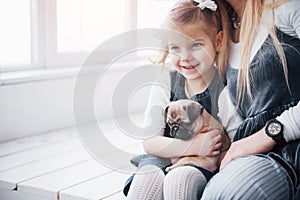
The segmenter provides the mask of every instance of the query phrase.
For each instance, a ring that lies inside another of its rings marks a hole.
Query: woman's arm
[[[225,166],[231,161],[239,157],[249,155],[264,153],[268,152],[273,149],[273,148],[276,144],[274,140],[265,133],[265,128],[262,128],[261,130],[250,136],[246,138],[241,139],[232,143],[229,149],[225,155],[221,162],[220,169],[221,169]]]
[[[230,161],[242,156],[270,152],[276,144],[274,140],[266,134],[265,127],[259,131],[252,135],[248,137],[232,143],[230,149],[228,150],[221,163],[220,168],[222,168],[230,162]],[[296,106],[292,107],[288,110],[284,111],[277,119],[283,124],[284,130],[283,135],[286,141],[292,141],[300,138],[300,102]]]
[[[229,90],[227,86],[221,91],[218,102],[218,107],[219,109],[218,116],[226,132],[231,140],[232,141],[237,130],[240,125],[243,121],[242,117],[239,114],[236,107],[233,103],[231,99],[229,94]]]
[[[300,38],[300,11],[299,13],[300,8],[300,4],[299,0],[289,0],[276,8],[275,11],[275,24],[280,30],[293,37],[296,37]]]
[[[276,119],[282,123],[284,127],[284,132],[283,134],[284,138],[287,142],[295,140],[300,139],[300,103],[298,102],[299,103],[295,106],[285,111],[278,117]]]

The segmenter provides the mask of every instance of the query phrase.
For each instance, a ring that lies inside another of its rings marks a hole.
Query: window
[[[126,29],[125,23],[128,18],[126,16],[125,3],[131,2],[131,0],[106,1],[92,0],[60,0],[48,6],[52,8],[47,17],[49,21],[49,24],[53,24],[56,26],[51,27],[51,32],[48,39],[51,46],[48,50],[47,56],[48,60],[47,62],[48,66],[66,66],[79,65],[89,54],[93,50],[103,42],[112,36],[125,31]]]
[[[74,66],[79,66],[89,53],[104,41],[122,32],[139,28],[159,27],[168,9],[174,4],[174,0],[117,0],[113,1],[87,0],[11,0],[7,1],[0,1],[0,23],[1,27],[0,36],[0,70],[22,69],[36,67],[42,68],[49,67]]]
[[[164,20],[167,13],[169,11],[176,1],[168,0],[138,0],[138,6],[137,11],[138,9],[137,18],[137,28],[160,28],[163,21]]]
[[[1,26],[0,37],[0,66],[16,65],[21,64],[27,64],[31,63],[31,15],[30,0],[21,0],[23,1],[15,0],[10,0],[8,1],[0,1],[0,22]]]
[[[118,33],[121,33],[125,31],[125,22],[124,18],[125,14],[125,1],[110,1],[88,0],[59,0],[57,3],[57,52],[67,52],[90,51],[94,49],[105,40]]]

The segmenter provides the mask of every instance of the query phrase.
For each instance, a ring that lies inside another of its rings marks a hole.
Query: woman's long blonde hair
[[[237,84],[238,84],[237,96],[238,104],[242,103],[246,95],[252,101],[251,87],[250,83],[252,78],[250,71],[250,52],[256,36],[258,31],[258,28],[261,22],[262,14],[264,8],[273,9],[288,0],[274,0],[273,3],[268,4],[263,0],[247,0],[246,3],[241,22],[241,26],[240,37],[242,53],[241,61],[240,65],[241,67],[239,71]],[[288,88],[289,88],[288,81],[288,75],[287,64],[284,52],[281,44],[277,37],[275,31],[275,27],[273,23],[273,27],[269,28],[269,33],[272,39],[277,52],[281,61],[284,72],[285,77]]]

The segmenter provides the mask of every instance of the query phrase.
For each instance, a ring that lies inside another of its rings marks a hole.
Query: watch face
[[[274,136],[278,135],[281,131],[281,125],[279,123],[273,122],[269,124],[268,129],[269,134]]]

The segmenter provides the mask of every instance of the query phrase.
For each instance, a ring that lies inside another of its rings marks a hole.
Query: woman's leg
[[[213,200],[228,199],[235,200],[240,199],[255,200],[259,199],[278,200],[288,200],[294,198],[294,190],[292,181],[286,170],[270,157],[263,155],[254,155],[250,156],[242,157],[231,162],[220,172],[213,177],[207,185],[202,196],[202,200],[208,200],[215,199]]]
[[[165,175],[161,169],[153,165],[146,165],[142,167],[141,167],[135,175],[130,187],[130,189],[127,196],[127,199],[132,200],[162,200],[163,198],[163,184],[165,176]]]
[[[164,199],[167,200],[173,200],[177,199],[186,200],[196,200],[200,199],[201,196],[207,182],[206,178],[205,177],[200,170],[196,169],[195,167],[187,166],[182,166],[184,167],[179,167],[172,170],[167,174],[164,183]]]

